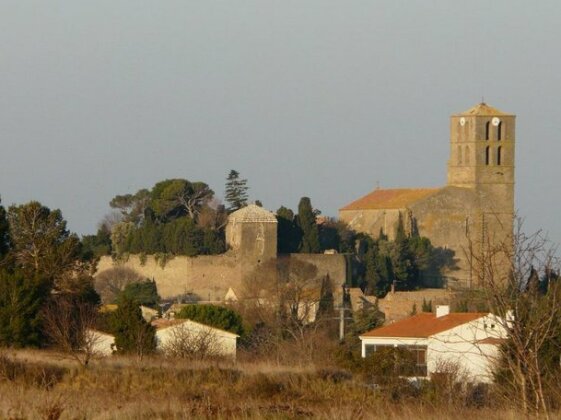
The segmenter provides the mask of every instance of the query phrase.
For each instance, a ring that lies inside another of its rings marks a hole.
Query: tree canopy
[[[70,233],[60,210],[51,210],[38,202],[33,201],[23,205],[9,207],[7,215],[10,227],[10,237],[12,245],[11,254],[17,267],[31,275],[37,275],[55,281],[61,278],[65,273],[77,269],[77,264],[80,254],[80,242],[77,235]]]
[[[225,251],[224,237],[225,217],[225,209],[213,200],[214,193],[206,183],[189,181],[185,179],[169,179],[156,183],[151,190],[143,189],[133,195],[116,196],[110,206],[122,209],[124,218],[111,229],[111,251],[118,256],[127,253],[165,254],[194,256],[201,254],[217,254]],[[104,232],[100,231],[96,238],[88,238],[88,245],[94,248],[91,253],[102,252],[108,249]],[[142,207],[142,216],[139,215]]]
[[[1,204],[1,198],[0,201],[0,261],[4,255],[8,252],[9,244],[9,225],[5,208]]]
[[[120,294],[118,300],[127,299],[135,301],[139,304],[150,307],[155,308],[160,301],[160,298],[158,294],[156,284],[154,280],[149,280],[141,282],[133,282],[126,285],[124,289]]]
[[[412,290],[429,285],[433,287],[442,285],[442,268],[454,266],[454,262],[451,254],[440,248],[435,248],[428,238],[420,236],[416,229],[412,229],[408,234],[406,230],[403,218],[400,214],[396,228],[395,238],[392,242],[382,231],[377,240],[367,237],[361,238],[367,248],[364,257],[365,270],[363,287],[366,293],[382,297],[388,292],[395,281],[396,290]]]
[[[151,192],[151,197],[150,206],[159,220],[171,220],[188,215],[191,219],[195,220],[204,206],[214,197],[214,193],[206,183],[202,182],[193,182],[183,179],[169,179],[157,183],[153,188]]]
[[[48,298],[50,289],[48,283],[36,275],[30,275],[18,270],[12,273],[2,269],[0,273],[0,345],[12,347],[37,346],[41,344],[41,308]]]
[[[302,232],[302,239],[299,251],[303,253],[316,253],[320,252],[319,230],[316,221],[316,214],[312,207],[310,198],[306,197],[302,197],[299,203],[298,209],[297,224]]]
[[[117,310],[112,313],[110,321],[111,330],[115,336],[115,345],[118,353],[125,354],[135,354],[140,357],[155,351],[156,347],[155,331],[154,327],[146,322],[142,316],[141,309],[136,301],[127,297],[125,297],[119,301]]]
[[[193,321],[228,331],[240,335],[244,333],[243,325],[241,316],[233,310],[220,306],[201,304],[185,305],[177,315],[177,318],[189,319]]]

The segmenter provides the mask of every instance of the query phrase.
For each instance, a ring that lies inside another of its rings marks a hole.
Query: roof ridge
[[[391,208],[396,209],[403,208],[410,204],[427,197],[441,190],[443,187],[426,187],[422,188],[402,188],[382,189],[378,188],[339,209],[342,210],[358,210],[381,209],[387,209]]]
[[[369,331],[361,335],[361,337],[390,337],[413,338],[427,338],[431,336],[448,330],[483,317],[490,314],[487,312],[452,313],[438,317],[433,312],[427,312],[414,315],[404,319]]]

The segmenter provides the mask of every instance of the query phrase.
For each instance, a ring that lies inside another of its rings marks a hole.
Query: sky
[[[227,174],[233,168],[249,181],[251,200],[261,200],[266,208],[276,210],[281,204],[295,209],[301,196],[309,196],[321,213],[335,217],[339,208],[379,186],[383,188],[443,186],[446,182],[446,167],[449,151],[449,115],[466,110],[483,99],[490,105],[517,116],[516,171],[516,207],[529,233],[542,228],[554,243],[561,243],[559,143],[561,102],[560,1],[454,1],[208,0],[90,0],[0,0],[0,194],[3,205],[37,200],[51,208],[60,208],[71,230],[81,234],[94,233],[100,220],[110,211],[108,203],[116,194],[133,193],[170,177],[207,182],[221,199]]]

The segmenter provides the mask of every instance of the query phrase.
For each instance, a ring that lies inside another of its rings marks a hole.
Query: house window
[[[491,122],[489,121],[488,121],[485,126],[485,140],[489,140],[490,136],[490,126]]]
[[[466,146],[465,149],[464,157],[464,161],[466,164],[470,164],[470,151],[469,146]]]
[[[370,344],[365,344],[365,357],[368,357],[376,352],[386,350],[405,350],[411,353],[411,357],[406,358],[407,362],[406,366],[396,366],[396,369],[401,370],[401,376],[427,376],[427,363],[426,358],[427,350],[427,346],[417,345],[392,345]],[[414,362],[412,367],[409,362]]]
[[[490,148],[488,145],[485,150],[485,164],[488,165],[489,165],[490,161]]]
[[[497,165],[501,165],[502,152],[502,148],[500,145],[497,149]]]
[[[497,127],[497,140],[499,140],[499,142],[502,138],[502,122],[499,122],[498,126]]]
[[[457,149],[458,166],[462,164],[462,151],[461,146],[458,146]]]
[[[414,376],[427,376],[427,364],[426,360],[427,346],[402,346],[406,349],[413,353],[414,357],[416,363],[414,372]]]

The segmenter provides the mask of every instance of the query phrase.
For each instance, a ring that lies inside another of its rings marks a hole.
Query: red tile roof
[[[443,316],[437,318],[435,314],[431,313],[421,313],[405,319],[367,332],[361,335],[361,337],[391,337],[414,338],[427,338],[433,335],[472,321],[487,315],[487,313],[453,313]]]
[[[359,210],[382,209],[401,209],[414,202],[424,198],[438,191],[438,188],[419,188],[417,189],[377,189],[340,209],[341,210]]]

